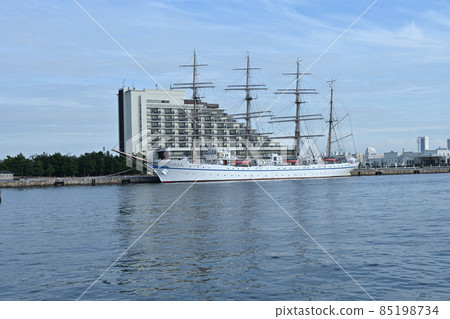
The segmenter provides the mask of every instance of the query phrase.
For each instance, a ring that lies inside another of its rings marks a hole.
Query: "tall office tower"
[[[423,152],[427,150],[429,150],[429,138],[426,136],[422,137],[418,137],[417,140],[418,148],[418,152]]]

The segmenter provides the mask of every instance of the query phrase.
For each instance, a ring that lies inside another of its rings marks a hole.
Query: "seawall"
[[[357,176],[380,175],[390,175],[413,174],[421,174],[444,173],[450,173],[450,166],[443,167],[422,167],[388,168],[381,168],[359,169],[353,170],[351,173],[352,176]]]
[[[78,177],[56,178],[35,178],[23,179],[8,181],[0,181],[0,188],[40,187],[57,186],[86,185],[94,186],[99,185],[124,184],[145,183],[159,183],[160,181],[157,176],[149,175],[139,175],[135,176],[131,175],[129,176],[109,176],[87,177]]]

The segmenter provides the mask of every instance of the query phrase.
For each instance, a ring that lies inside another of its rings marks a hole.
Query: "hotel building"
[[[194,119],[192,99],[186,99],[186,92],[182,90],[170,90],[148,89],[138,90],[128,87],[124,87],[118,90],[119,132],[120,150],[127,153],[140,154],[151,160],[155,158],[155,151],[165,150],[167,155],[171,158],[192,158],[193,123]],[[212,148],[229,148],[233,157],[245,158],[245,123],[238,119],[244,119],[244,115],[236,116],[228,114],[216,104],[211,104],[197,100],[197,143],[196,148],[200,150],[200,156],[204,157]],[[271,140],[267,135],[259,133],[252,128],[249,135],[251,149],[261,156],[268,156],[272,153],[287,154],[292,152],[294,148],[285,146]]]

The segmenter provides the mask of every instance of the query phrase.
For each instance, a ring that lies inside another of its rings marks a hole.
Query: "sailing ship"
[[[279,136],[275,138],[293,138],[295,143],[293,156],[284,158],[279,154],[275,153],[261,157],[252,153],[250,137],[251,133],[251,118],[268,116],[266,111],[262,112],[251,112],[250,104],[253,99],[252,91],[265,89],[264,85],[249,85],[250,72],[256,68],[250,68],[250,59],[248,55],[246,68],[238,69],[246,72],[246,83],[242,85],[229,85],[227,90],[241,90],[245,92],[246,110],[242,115],[245,120],[245,158],[232,158],[230,150],[224,149],[210,150],[207,161],[200,161],[199,156],[199,149],[197,145],[197,139],[201,136],[197,129],[197,104],[200,100],[197,89],[213,87],[210,82],[197,82],[197,68],[202,64],[197,64],[195,51],[193,65],[185,65],[193,68],[193,81],[174,87],[192,89],[193,93],[192,155],[190,159],[161,159],[147,162],[147,166],[156,173],[162,183],[185,182],[208,182],[231,181],[266,180],[289,179],[321,178],[349,176],[351,171],[358,166],[356,159],[352,158],[337,159],[332,157],[331,147],[332,143],[331,135],[335,120],[333,118],[333,89],[331,81],[330,115],[329,122],[327,156],[323,158],[312,139],[323,135],[301,135],[299,122],[322,119],[321,114],[301,115],[300,110],[303,101],[301,96],[305,94],[318,94],[314,89],[300,89],[300,78],[310,73],[300,73],[299,62],[297,59],[297,69],[295,73],[285,73],[295,76],[295,88],[279,90],[274,94],[293,94],[295,98],[296,113],[294,116],[272,117],[271,123],[284,122],[295,122],[295,131],[293,136]],[[300,156],[309,151],[313,154],[307,162]]]

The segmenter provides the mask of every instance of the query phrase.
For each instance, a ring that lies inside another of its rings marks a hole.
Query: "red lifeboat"
[[[326,162],[331,163],[336,162],[339,160],[335,158],[323,158],[323,161]]]
[[[250,161],[246,160],[238,160],[234,161],[234,164],[237,165],[243,165],[241,166],[246,165],[250,165]]]

